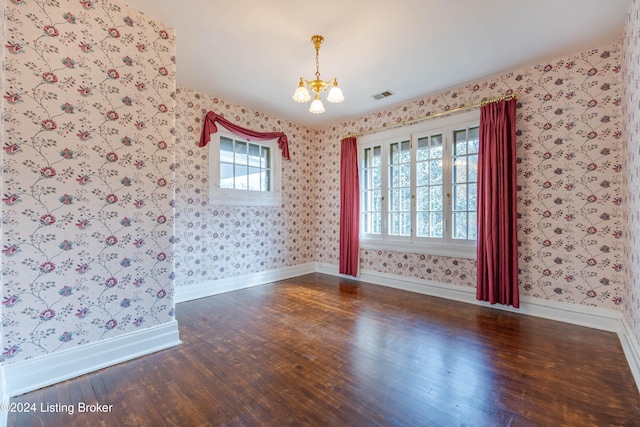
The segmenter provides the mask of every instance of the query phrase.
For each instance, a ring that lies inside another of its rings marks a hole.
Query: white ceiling
[[[328,0],[317,2],[305,0],[217,0],[123,0],[126,4],[177,29],[177,81],[179,85],[300,124],[317,128],[490,76],[519,69],[619,41],[631,0]],[[310,39],[315,33],[325,37],[319,56],[321,79],[337,77],[346,99],[342,104],[325,103],[326,113],[312,116],[307,105],[293,102],[291,97],[301,77],[315,79],[315,51]],[[376,102],[371,96],[386,90],[393,91],[393,96]]]

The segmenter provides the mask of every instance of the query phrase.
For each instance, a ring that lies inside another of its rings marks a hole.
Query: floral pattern
[[[6,11],[3,171],[3,230],[2,255],[3,287],[2,299],[3,356],[7,364],[173,321],[174,311],[173,233],[174,141],[175,40],[173,30],[139,12],[106,0],[9,0]]]
[[[626,230],[625,237],[628,243],[626,261],[629,267],[625,271],[625,280],[628,284],[624,314],[633,332],[636,344],[640,347],[640,214],[640,158],[637,148],[640,144],[640,113],[638,106],[640,99],[640,4],[639,0],[632,0],[628,20],[623,37],[624,45],[624,57],[625,73],[623,81],[625,87],[624,96],[625,102],[623,106],[625,122],[624,129],[626,143],[624,155],[625,162],[624,167],[625,172],[626,196],[625,223],[629,225]]]
[[[203,95],[185,88],[179,88],[177,93],[176,190],[176,234],[179,238],[175,245],[177,286],[187,286],[214,280],[285,267],[314,261],[315,221],[312,208],[315,197],[316,180],[310,171],[314,131],[211,96]],[[256,207],[214,206],[208,203],[209,146],[202,148],[198,146],[204,116],[209,111],[213,111],[244,127],[261,132],[284,131],[288,136],[291,161],[282,161],[282,207]]]
[[[624,305],[624,247],[622,213],[622,162],[620,46],[615,44],[437,94],[425,97],[319,131],[314,167],[319,171],[318,202],[314,207],[318,221],[317,261],[338,264],[339,216],[339,142],[342,135],[380,127],[479,102],[482,98],[515,92],[518,96],[517,128],[519,262],[521,294],[551,300],[617,309]],[[476,270],[471,260],[386,251],[360,250],[361,267],[370,270],[443,282],[475,288]]]

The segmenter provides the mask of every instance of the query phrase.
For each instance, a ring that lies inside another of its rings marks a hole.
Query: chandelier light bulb
[[[325,109],[319,95],[320,94],[316,94],[314,99],[310,106],[309,111],[310,112],[314,114],[319,114],[324,113]]]
[[[334,79],[333,86],[330,90],[328,95],[327,100],[328,101],[332,103],[339,103],[343,101],[344,100],[344,96],[341,90],[338,86],[337,80]]]
[[[296,90],[293,96],[293,100],[296,102],[303,103],[310,101],[311,99],[310,93],[309,93],[308,89],[304,86],[304,82],[302,78],[300,80],[299,86]]]

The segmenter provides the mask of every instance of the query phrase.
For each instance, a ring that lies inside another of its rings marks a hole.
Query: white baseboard
[[[218,280],[211,280],[188,286],[177,286],[175,290],[175,302],[179,303],[215,295],[222,293],[238,290],[298,276],[316,272],[316,263],[312,262],[310,263],[302,264],[278,269],[265,271],[239,276],[226,278]]]
[[[317,268],[318,272],[409,291],[487,307],[543,318],[605,331],[617,333],[637,386],[640,391],[640,349],[621,312],[615,310],[546,300],[526,296],[520,297],[520,309],[498,304],[490,304],[476,299],[475,289],[456,285],[436,282],[366,270],[360,270],[361,275],[357,278],[339,274],[337,265],[318,263]]]
[[[91,343],[72,349],[56,352],[48,355],[3,365],[3,371],[6,382],[6,395],[12,397],[110,366],[180,344],[177,321],[173,321],[162,325],[155,326],[116,337]]]

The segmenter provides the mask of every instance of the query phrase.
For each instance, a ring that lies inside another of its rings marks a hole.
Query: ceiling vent
[[[378,94],[372,95],[372,97],[376,100],[380,100],[393,95],[393,92],[387,90]]]

